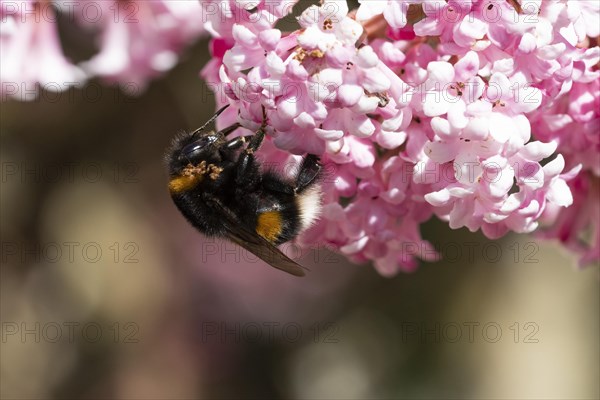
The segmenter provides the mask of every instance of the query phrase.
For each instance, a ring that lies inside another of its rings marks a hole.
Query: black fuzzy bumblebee
[[[204,234],[213,237],[225,237],[253,253],[274,267],[297,276],[304,276],[303,267],[284,255],[276,246],[294,238],[317,219],[320,207],[320,191],[317,183],[321,168],[318,157],[310,154],[304,158],[294,182],[290,182],[273,171],[261,171],[261,167],[254,154],[259,148],[265,136],[266,115],[263,116],[263,124],[253,136],[247,137],[240,136],[229,140],[225,137],[241,126],[237,123],[218,132],[206,129],[227,106],[216,113],[209,121],[196,131],[176,137],[166,156],[170,178],[169,190],[174,203],[191,224]]]

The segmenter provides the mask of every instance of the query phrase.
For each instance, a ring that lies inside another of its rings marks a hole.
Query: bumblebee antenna
[[[192,132],[191,137],[195,136],[202,131],[209,125],[215,121],[218,116],[230,106],[231,105],[227,104],[217,111],[216,112],[206,123],[199,128]]]

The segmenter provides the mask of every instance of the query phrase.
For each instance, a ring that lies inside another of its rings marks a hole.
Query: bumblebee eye
[[[194,142],[187,145],[182,149],[180,158],[184,158],[190,160],[200,155],[206,147],[213,143],[217,140],[217,137],[213,135],[208,135],[210,136],[205,136]]]

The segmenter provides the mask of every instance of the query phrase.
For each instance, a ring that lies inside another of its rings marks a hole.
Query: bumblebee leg
[[[238,149],[243,146],[246,142],[246,138],[244,136],[240,136],[230,140],[224,144],[225,148],[232,150]]]
[[[267,122],[266,110],[264,106],[262,107],[263,120],[261,126],[249,141],[248,145],[245,150],[240,155],[237,162],[237,168],[236,183],[237,185],[236,190],[239,194],[246,188],[256,186],[261,180],[259,168],[253,153],[258,150],[264,139],[265,133],[265,129]]]
[[[238,149],[243,146],[246,142],[246,136],[240,136],[232,139],[228,141],[224,144],[224,147],[229,150],[233,150]],[[239,123],[237,123],[220,131],[216,134],[221,134],[225,136],[232,132],[236,129],[241,126]]]
[[[261,181],[259,167],[254,155],[254,151],[258,149],[264,137],[264,132],[261,128],[250,140],[248,145],[245,150],[240,153],[236,163],[236,176],[235,180],[236,188],[235,190],[243,197],[247,188],[252,188]],[[243,144],[246,140],[245,138],[241,138],[237,143],[234,138],[230,146],[237,146]]]
[[[298,174],[296,178],[296,183],[295,192],[300,193],[310,185],[312,184],[319,174],[322,167],[319,161],[319,157],[312,154],[308,154],[304,159],[302,163]]]
[[[263,120],[260,128],[250,140],[249,144],[245,152],[250,154],[258,150],[264,139],[265,133],[265,129],[267,121],[266,110],[264,106],[262,106]]]
[[[307,187],[311,185],[318,176],[321,169],[321,165],[317,156],[310,154],[303,160],[297,175],[295,183],[291,185],[282,179],[276,174],[268,172],[263,175],[263,186],[267,189],[271,191],[288,194],[292,195],[302,193]]]
[[[246,153],[250,154],[258,150],[264,139],[265,133],[265,132],[262,126],[252,137],[249,142],[248,146],[246,150]]]
[[[251,187],[257,184],[260,180],[259,168],[253,153],[258,150],[264,139],[266,122],[266,112],[263,105],[263,122],[260,128],[252,137],[249,141],[248,145],[244,151],[242,151],[237,161],[236,186],[237,184],[236,191],[240,192],[247,187]]]
[[[217,135],[221,135],[226,136],[241,126],[242,125],[238,123],[234,123],[234,124],[221,130],[222,131],[217,132]]]

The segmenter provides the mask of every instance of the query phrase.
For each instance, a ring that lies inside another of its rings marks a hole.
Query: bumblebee
[[[251,252],[272,266],[296,276],[304,276],[304,268],[281,252],[276,246],[291,240],[317,219],[321,202],[321,194],[318,182],[321,170],[321,165],[318,157],[310,154],[304,158],[294,179],[290,181],[274,171],[263,171],[255,155],[264,140],[267,117],[263,107],[263,123],[256,133],[250,137],[241,136],[227,140],[228,135],[241,126],[237,123],[217,132],[207,129],[228,106],[219,109],[203,126],[192,132],[177,136],[166,154],[169,176],[169,192],[175,204],[187,220],[205,236],[226,238]]]

